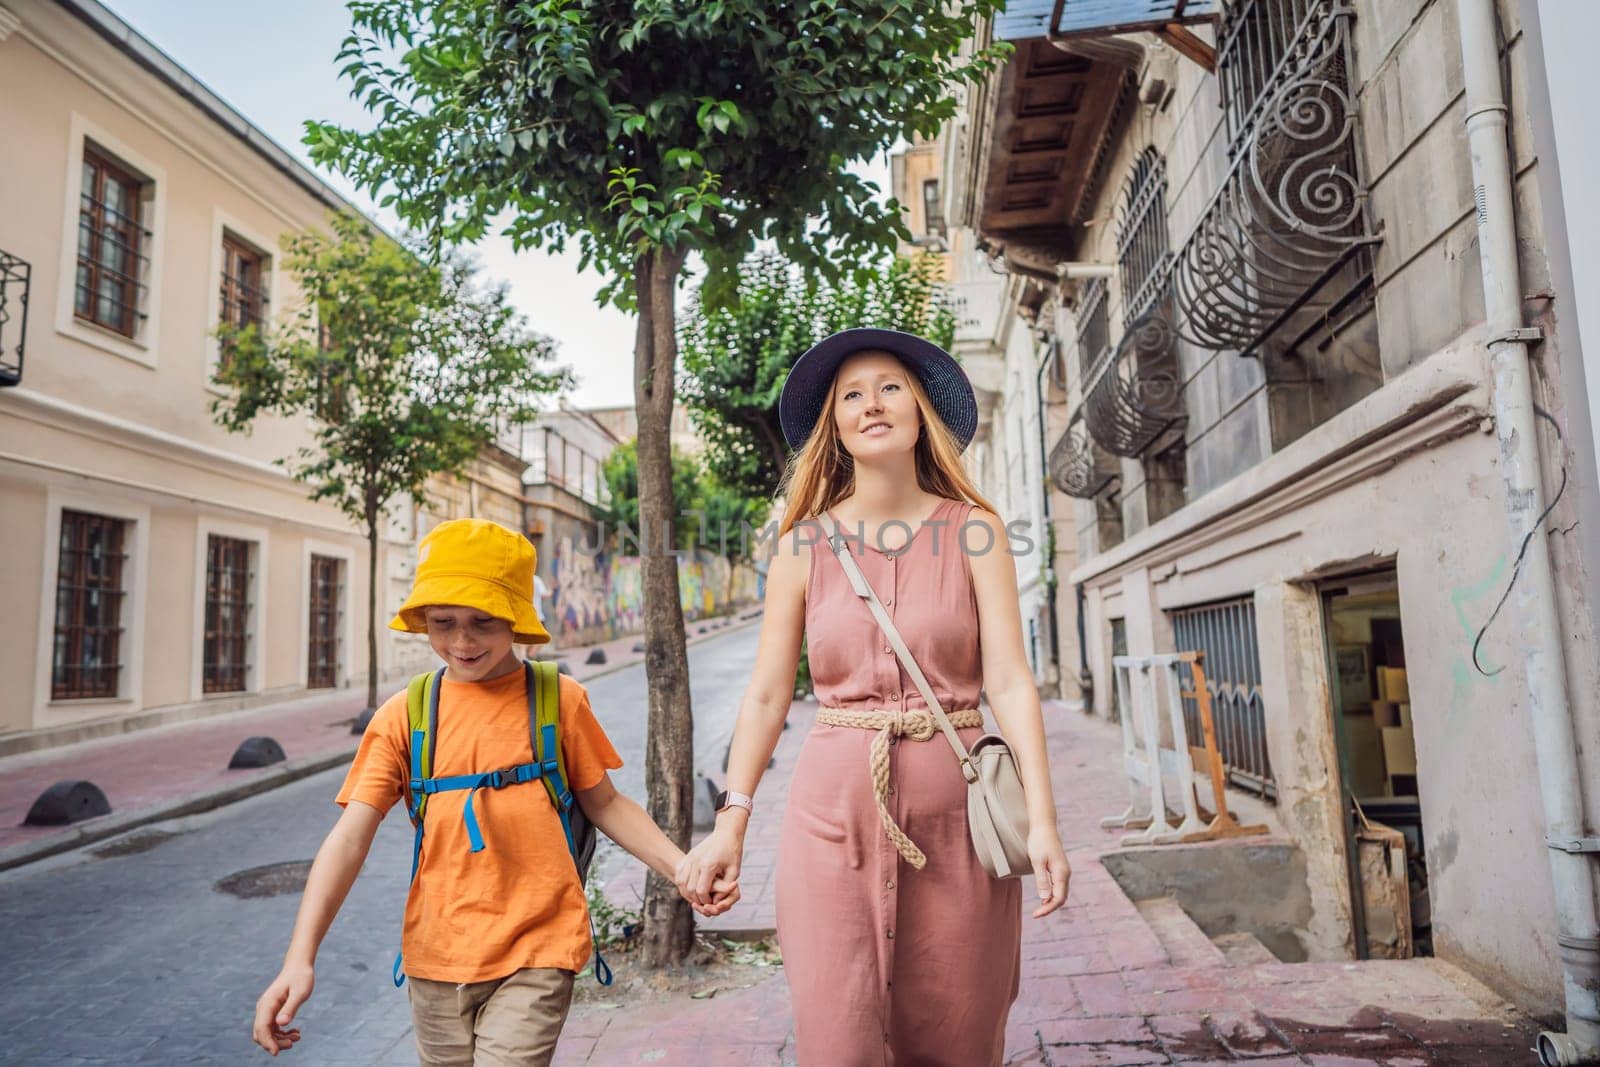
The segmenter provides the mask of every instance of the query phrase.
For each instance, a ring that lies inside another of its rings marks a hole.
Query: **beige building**
[[[1273,949],[1286,959],[1334,959],[1429,951],[1468,968],[1526,1009],[1561,1012],[1564,957],[1579,975],[1596,963],[1592,828],[1600,823],[1600,675],[1591,574],[1599,562],[1579,520],[1595,508],[1589,429],[1564,235],[1549,228],[1560,185],[1535,140],[1562,133],[1532,101],[1545,92],[1535,11],[1568,7],[1513,0],[1236,0],[1182,4],[1186,25],[1097,26],[1113,6],[1016,0],[980,35],[1014,41],[1017,51],[944,131],[943,210],[958,284],[1004,268],[989,348],[997,412],[1010,409],[1009,382],[1034,377],[1047,445],[1052,507],[1069,562],[1057,557],[1059,631],[1082,630],[1086,701],[1096,715],[1119,717],[1112,657],[1199,649],[1206,654],[1230,790],[1252,795],[1288,847],[1286,863],[1257,885],[1217,878],[1211,892],[1230,895],[1243,928],[1256,901],[1303,899],[1306,910]],[[1497,24],[1509,107],[1511,210],[1500,213],[1468,146],[1466,85],[1491,93],[1503,74],[1492,58]],[[1370,910],[1370,875],[1353,858],[1362,814],[1405,834],[1410,911],[1386,916]],[[1553,513],[1536,536],[1549,545],[1551,584],[1509,531],[1506,478],[1539,466]],[[1531,342],[1537,402],[1551,421],[1517,415],[1513,378],[1490,375],[1491,352]],[[1024,419],[995,423],[996,469],[1022,471],[1036,446]],[[1512,330],[1486,301],[1481,256],[1506,277],[1522,311]],[[1515,242],[1485,250],[1478,216],[1514,223]],[[1185,876],[1202,883],[1223,850],[1197,851]],[[1562,157],[1582,166],[1594,150],[1585,145],[1568,130]],[[1080,669],[1062,641],[1063,676]],[[1574,1010],[1593,1010],[1580,982]]]
[[[324,225],[328,211],[350,208],[339,195],[105,8],[91,1],[2,0],[0,9],[0,259],[28,264],[26,349],[16,360],[17,321],[1,313],[0,342],[20,370],[0,395],[0,597],[16,608],[0,660],[10,697],[0,704],[0,745],[11,750],[265,702],[315,689],[361,685],[366,675],[367,550],[364,537],[331,506],[315,503],[273,463],[309,441],[303,425],[263,419],[249,436],[228,435],[211,420],[208,381],[219,351],[210,334],[221,319],[271,324],[297,300],[278,251],[284,233]],[[388,573],[397,545],[385,539],[378,573]],[[15,309],[18,286],[7,283],[8,308]]]

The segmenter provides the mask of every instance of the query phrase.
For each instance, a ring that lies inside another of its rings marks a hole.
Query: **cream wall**
[[[224,229],[270,254],[269,318],[280,320],[296,302],[279,250],[281,234],[323,224],[336,197],[308,173],[295,181],[240,137],[265,138],[237,116],[221,120],[205,113],[65,9],[39,0],[0,0],[19,24],[0,44],[0,137],[8,162],[0,171],[0,246],[32,264],[27,356],[23,386],[0,391],[0,593],[18,605],[18,639],[0,646],[0,672],[12,680],[12,698],[0,704],[0,742],[46,744],[81,735],[86,724],[188,717],[299,693],[306,687],[310,553],[316,551],[345,558],[345,619],[339,685],[364,680],[367,555],[365,538],[335,509],[308,501],[305,490],[272,464],[311,440],[303,423],[262,419],[249,435],[229,435],[211,419],[208,380],[213,362]],[[49,684],[61,507],[121,516],[133,522],[121,656],[125,675],[116,700],[51,701]],[[86,136],[154,184],[146,221],[154,231],[146,324],[133,342],[72,319],[78,172]],[[254,541],[254,641],[246,691],[208,696],[201,694],[205,548],[210,532]]]

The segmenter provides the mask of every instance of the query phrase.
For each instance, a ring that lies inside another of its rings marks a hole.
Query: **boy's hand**
[[[693,905],[726,908],[732,901],[724,902],[715,887],[722,885],[724,894],[730,886],[736,894],[742,856],[742,833],[725,826],[720,818],[716,830],[688,853],[678,865],[674,879],[681,895]]]
[[[695,912],[704,917],[714,917],[726,911],[739,900],[741,895],[737,882],[719,878],[713,883],[711,897],[708,903],[697,903],[680,889],[680,894],[688,901]]]
[[[299,1007],[311,996],[314,984],[314,974],[312,966],[286,964],[279,974],[258,999],[252,1035],[254,1041],[273,1056],[294,1046],[301,1036],[300,1029],[287,1029]]]

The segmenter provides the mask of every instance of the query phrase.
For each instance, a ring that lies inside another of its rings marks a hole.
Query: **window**
[[[221,300],[220,323],[226,327],[244,328],[253,325],[259,329],[263,324],[266,299],[264,284],[265,257],[232,237],[223,236],[223,268],[221,280]]]
[[[143,248],[146,232],[141,226],[143,183],[130,173],[87,147],[84,151],[79,209],[78,241],[74,312],[77,317],[131,338],[135,336],[141,315]]]
[[[121,638],[126,524],[123,520],[68,509],[62,513],[60,539],[51,691],[53,700],[117,697],[121,668],[118,659]]]
[[[924,231],[930,235],[943,235],[945,226],[940,199],[940,182],[936,179],[924,180],[922,185],[924,221]]]
[[[314,411],[318,419],[329,425],[340,425],[347,415],[347,376],[340,357],[335,354],[332,333],[325,323],[318,326],[319,360]]]
[[[1087,384],[1096,365],[1109,346],[1109,325],[1107,309],[1107,287],[1105,281],[1097,278],[1089,282],[1084,288],[1077,312],[1077,340],[1080,380],[1083,384]]]
[[[339,628],[343,590],[343,561],[337,558],[313,554],[311,558],[309,646],[307,688],[331,688],[337,684],[339,663]]]
[[[1207,688],[1211,691],[1217,744],[1229,778],[1229,784],[1276,800],[1276,785],[1266,742],[1266,715],[1253,597],[1246,597],[1215,604],[1169,611],[1178,650],[1205,652],[1204,666]],[[1200,737],[1198,704],[1186,698],[1183,702],[1189,736]]]
[[[252,542],[212,534],[208,539],[203,666],[203,689],[205,693],[239,692],[247,689],[250,605]]]
[[[1121,278],[1125,325],[1130,325],[1156,302],[1165,281],[1169,247],[1166,225],[1165,189],[1166,181],[1164,158],[1153,148],[1145,148],[1125,184],[1117,237],[1118,259]]]

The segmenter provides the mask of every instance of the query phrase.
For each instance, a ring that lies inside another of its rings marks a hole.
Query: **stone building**
[[[291,421],[263,420],[250,435],[229,435],[212,421],[210,376],[219,354],[212,332],[221,320],[270,324],[293,309],[298,296],[278,254],[283,234],[324,225],[329,211],[352,209],[339,194],[112,13],[92,0],[4,0],[0,14],[0,348],[0,595],[16,608],[0,659],[9,697],[0,703],[0,746],[13,750],[252,705],[314,690],[365,683],[366,538],[332,506],[314,502],[272,462],[309,442],[306,427]],[[404,545],[380,545],[380,575]]]
[[[1339,959],[1417,950],[1452,959],[1535,1013],[1561,1010],[1564,956],[1593,964],[1593,881],[1579,826],[1600,823],[1593,796],[1571,795],[1564,823],[1542,804],[1541,781],[1600,782],[1600,657],[1596,656],[1593,536],[1585,559],[1581,517],[1595,515],[1595,472],[1575,307],[1591,256],[1551,221],[1576,212],[1592,231],[1594,213],[1553,168],[1556,143],[1575,174],[1592,173],[1594,126],[1548,105],[1577,106],[1570,60],[1543,73],[1552,22],[1579,33],[1573,6],[1505,0],[1204,0],[1162,5],[1013,0],[978,39],[1012,41],[1016,51],[944,130],[940,189],[955,282],[969,287],[983,354],[967,365],[992,407],[986,486],[1015,485],[1057,521],[1055,619],[1064,677],[1083,677],[1085,703],[1097,716],[1122,716],[1112,658],[1189,650],[1204,652],[1230,794],[1250,794],[1289,847],[1269,892],[1306,901],[1292,935],[1272,945],[1286,959]],[[1468,145],[1466,86],[1502,86],[1509,105],[1511,268],[1523,317],[1509,330],[1485,297],[1479,218],[1500,222]],[[1378,915],[1354,854],[1363,816],[1403,833],[1410,911]],[[1508,491],[1504,479],[1542,466],[1550,581],[1545,588],[1507,519],[1537,495]],[[1490,373],[1530,343],[1540,432],[1512,433],[1510,379]],[[1546,829],[1561,824],[1577,836],[1547,846]],[[1218,885],[1246,902],[1261,887]],[[1115,8],[1164,9],[1142,22]],[[1538,598],[1554,609],[1540,637]]]

